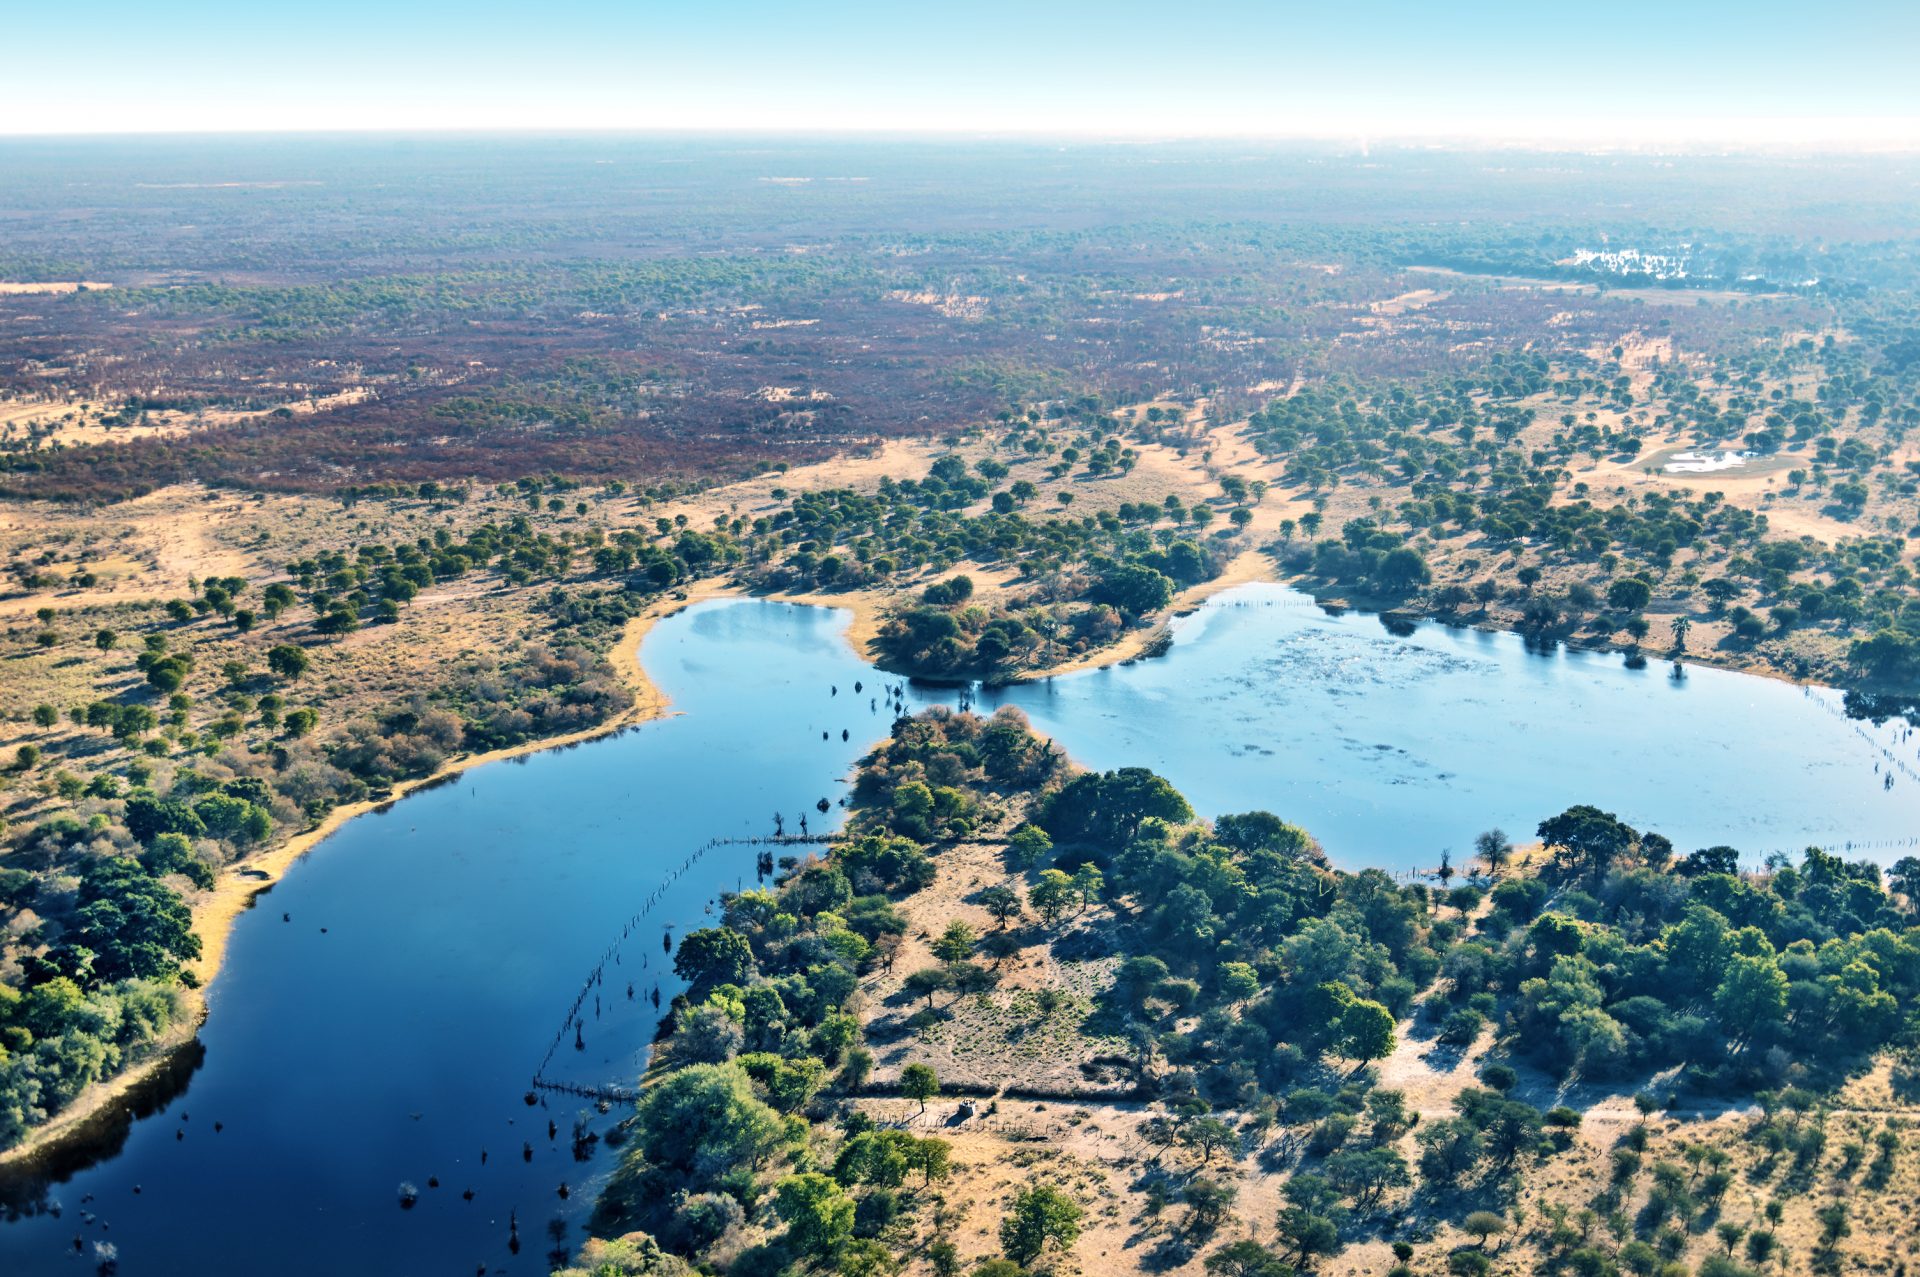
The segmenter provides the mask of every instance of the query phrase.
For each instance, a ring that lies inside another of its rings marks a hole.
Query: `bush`
[[[1477,1011],[1470,1008],[1459,1008],[1448,1014],[1438,1034],[1438,1040],[1448,1045],[1465,1048],[1477,1040],[1484,1027],[1484,1017]]]

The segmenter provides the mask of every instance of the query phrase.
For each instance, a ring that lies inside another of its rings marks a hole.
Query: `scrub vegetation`
[[[1114,1264],[1217,1274],[1309,1271],[1691,1273],[1843,1270],[1905,1256],[1905,1236],[1882,1233],[1912,1175],[1899,1099],[1910,1090],[1913,997],[1920,991],[1919,863],[1904,861],[1891,874],[1819,851],[1742,876],[1731,847],[1687,852],[1588,806],[1545,819],[1525,852],[1488,830],[1472,872],[1432,884],[1332,869],[1309,833],[1263,811],[1197,821],[1181,794],[1145,769],[1079,772],[1007,709],[988,719],[936,710],[902,721],[859,769],[849,830],[827,855],[796,863],[769,887],[728,896],[715,923],[682,938],[674,962],[692,987],[677,1000],[593,1226],[623,1246],[729,1272],[1096,1271]],[[953,1069],[956,1026],[991,1060]]]
[[[1920,684],[1920,383],[1910,184],[1897,165],[1694,160],[1685,175],[1637,158],[1192,151],[1150,166],[1128,148],[807,148],[774,154],[653,140],[501,142],[521,185],[501,200],[498,154],[317,140],[281,150],[234,139],[175,152],[29,146],[0,164],[1,284],[0,339],[0,1149],[19,1145],[87,1092],[190,1035],[231,913],[294,840],[473,758],[603,731],[658,709],[624,645],[661,612],[720,588],[846,603],[865,653],[896,673],[998,682],[1153,652],[1169,617],[1214,589],[1265,575],[1301,583],[1325,600],[1676,662],[1705,661],[1848,686],[1858,714],[1903,713]],[[1610,1220],[1645,1199],[1647,1174],[1588,1173],[1589,1125],[1549,1122],[1545,1077],[1741,1103],[1775,1094],[1764,1129],[1804,1138],[1903,1043],[1905,887],[1817,857],[1754,879],[1577,812],[1558,862],[1488,876],[1472,896],[1329,871],[1305,835],[1264,818],[1203,828],[1150,778],[1073,779],[1011,724],[952,719],[888,746],[862,776],[859,840],[757,902],[793,932],[731,920],[667,1050],[685,1102],[754,1116],[730,1166],[638,1162],[608,1203],[659,1245],[606,1243],[594,1265],[673,1265],[668,1255],[948,1268],[988,1253],[1027,1268],[1121,1239],[1111,1219],[1156,1202],[1133,1246],[1168,1246],[1166,1219],[1260,1219],[1256,1250],[1167,1249],[1167,1260],[1247,1273],[1321,1254],[1268,1219],[1356,1248],[1453,1236],[1457,1202],[1504,1215],[1458,1266],[1546,1255],[1552,1176],[1620,1193],[1579,1235],[1625,1268],[1654,1272]],[[1740,1227],[1725,1262],[1777,1263],[1810,1192],[1768,1187],[1786,1220],[1708,1219],[1682,1141],[1744,1155],[1720,1125],[1684,1136],[1649,1116],[1644,1165],[1683,1164],[1695,1209],[1634,1233],[1660,1261],[1706,1262],[1701,1221]],[[951,1159],[882,1136],[944,1087],[1026,1122],[954,1131]],[[1417,1033],[1462,1056],[1440,1101],[1376,1115]],[[1435,1197],[1413,1115],[1463,1132],[1453,1197]],[[928,1206],[961,1166],[1000,1206]],[[1307,1160],[1296,1201],[1247,1169]],[[1121,1173],[1100,1140],[1140,1145],[1185,1131]],[[1490,1052],[1522,1089],[1465,1080]]]

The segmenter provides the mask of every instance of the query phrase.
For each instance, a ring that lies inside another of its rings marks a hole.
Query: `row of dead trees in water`
[[[546,1079],[545,1073],[571,1029],[574,1034],[576,1047],[583,1047],[583,1009],[589,997],[597,997],[609,965],[621,965],[620,951],[676,883],[713,849],[724,846],[793,846],[822,845],[836,841],[839,835],[788,835],[780,832],[768,837],[716,837],[698,846],[657,885],[625,923],[619,936],[607,946],[575,995],[532,1077],[532,1088],[581,1095],[592,1099],[632,1099],[632,1087],[590,1087]],[[672,953],[671,924],[666,925],[662,933],[663,952]],[[651,996],[655,1008],[660,1004],[657,983]],[[632,998],[632,987],[629,983],[628,996]]]

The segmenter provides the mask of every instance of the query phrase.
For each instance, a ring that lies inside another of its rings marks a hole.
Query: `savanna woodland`
[[[235,913],[341,822],[478,761],[611,732],[663,710],[634,655],[648,624],[706,596],[746,593],[850,608],[859,655],[893,676],[996,686],[1164,651],[1170,618],[1228,586],[1266,579],[1395,621],[1521,633],[1535,649],[1710,666],[1845,689],[1847,711],[1880,724],[1910,715],[1920,688],[1920,276],[1909,161],[1689,159],[1397,149],[695,143],[610,137],[409,143],[311,138],[288,148],[246,141],[8,145],[0,186],[0,1151],[24,1163],[118,1104],[126,1081],[190,1051]],[[1739,1275],[1908,1270],[1920,1159],[1920,860],[1682,846],[1589,804],[1481,835],[1473,859],[1414,876],[1358,866],[1280,812],[1201,812],[1150,770],[1085,771],[1017,714],[902,713],[859,765],[837,824],[681,930],[656,1048],[593,1139],[616,1151],[581,1238],[559,1229],[540,1266],[571,1273],[1020,1277],[1033,1272]]]

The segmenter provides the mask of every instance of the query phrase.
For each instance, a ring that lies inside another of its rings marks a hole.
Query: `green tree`
[[[1888,680],[1907,678],[1920,663],[1920,640],[1891,629],[1881,629],[1868,638],[1853,641],[1848,650],[1848,663],[1857,671],[1868,676]]]
[[[1540,823],[1537,834],[1549,848],[1559,849],[1594,873],[1604,872],[1617,859],[1630,850],[1637,840],[1637,832],[1610,813],[1582,803]]]
[[[1736,953],[1729,958],[1724,977],[1714,994],[1713,1007],[1723,1029],[1733,1041],[1743,1044],[1770,1038],[1786,1020],[1790,981],[1772,956],[1750,956]]]
[[[1017,828],[1009,838],[1007,848],[1009,864],[1018,869],[1030,869],[1051,853],[1053,843],[1046,831],[1030,822]]]
[[[697,986],[706,983],[738,983],[755,968],[752,948],[746,937],[726,927],[695,930],[683,937],[676,952],[674,967],[677,976]]]
[[[949,923],[941,935],[932,943],[932,950],[935,956],[945,963],[954,964],[966,961],[973,953],[977,938],[972,928],[965,921],[956,920]]]
[[[180,897],[131,858],[112,856],[90,862],[84,870],[69,927],[72,942],[96,955],[92,974],[100,981],[161,978],[175,974],[181,962],[200,956],[200,938],[193,933],[191,914]]]
[[[1078,910],[1082,912],[1100,898],[1105,886],[1104,875],[1097,865],[1087,861],[1075,869],[1071,881],[1072,889],[1078,903]]]
[[[1646,608],[1651,600],[1652,586],[1643,578],[1629,576],[1614,580],[1607,589],[1608,606],[1618,611],[1638,612]]]
[[[1027,1269],[1009,1259],[1001,1257],[992,1257],[980,1261],[973,1267],[971,1277],[1031,1277]]]
[[[1069,1248],[1079,1235],[1083,1209],[1075,1200],[1049,1185],[1035,1183],[1016,1196],[1011,1212],[1000,1227],[1001,1248],[1008,1258],[1025,1267],[1049,1251]]]
[[[1294,1270],[1269,1249],[1249,1239],[1242,1239],[1231,1243],[1208,1255],[1205,1261],[1205,1268],[1211,1277],[1294,1277]]]
[[[1408,593],[1428,583],[1431,579],[1431,571],[1423,556],[1410,547],[1402,546],[1389,551],[1381,557],[1376,573],[1378,582],[1385,591],[1396,594]]]
[[[1484,1277],[1490,1271],[1491,1265],[1488,1255],[1478,1250],[1458,1250],[1448,1256],[1447,1268],[1452,1277]]]
[[[297,645],[282,644],[270,648],[267,657],[267,664],[272,673],[285,680],[292,681],[299,679],[310,667],[311,661],[307,652]]]
[[[704,1185],[739,1167],[759,1165],[786,1140],[786,1127],[779,1115],[756,1095],[747,1073],[736,1064],[695,1064],[671,1072],[647,1088],[636,1110],[634,1151],[648,1166],[664,1169],[694,1184]]]
[[[1216,987],[1222,1000],[1231,1003],[1243,1002],[1251,998],[1258,992],[1260,985],[1258,974],[1252,965],[1242,962],[1228,962],[1221,965],[1216,976]]]
[[[1495,1212],[1484,1210],[1477,1210],[1469,1214],[1462,1223],[1462,1230],[1475,1236],[1479,1246],[1485,1249],[1489,1237],[1500,1235],[1506,1231],[1507,1223],[1503,1216]]]
[[[1137,617],[1165,608],[1171,601],[1174,583],[1164,574],[1153,568],[1138,563],[1119,563],[1111,567],[1098,577],[1087,595],[1091,601],[1110,605],[1129,617]]]
[[[1339,1024],[1339,1050],[1342,1055],[1363,1063],[1384,1058],[1392,1053],[1396,1046],[1395,1021],[1390,1011],[1382,1003],[1365,999],[1356,999],[1347,1005],[1341,1013]]]
[[[1038,883],[1029,891],[1029,901],[1041,914],[1044,921],[1049,925],[1053,925],[1072,902],[1076,894],[1072,877],[1057,869],[1048,869],[1041,872]]]
[[[1003,929],[1023,915],[1023,905],[1018,891],[1009,886],[997,884],[986,888],[980,893],[980,903]]]
[[[907,1065],[902,1070],[900,1081],[902,1093],[908,1098],[919,1102],[921,1112],[925,1112],[929,1101],[939,1096],[939,1083],[935,1071],[927,1065],[916,1063]]]
[[[837,1272],[840,1277],[894,1277],[902,1268],[902,1261],[880,1242],[870,1239],[858,1239],[842,1247],[838,1255]]]
[[[903,988],[911,997],[924,997],[930,1009],[937,993],[953,987],[954,979],[952,972],[943,967],[931,967],[911,972],[903,982]]]
[[[1210,1232],[1218,1227],[1238,1195],[1237,1189],[1230,1185],[1223,1184],[1206,1176],[1197,1176],[1185,1185],[1181,1193],[1181,1200],[1191,1209],[1190,1222],[1195,1229],[1202,1232]]]
[[[737,1063],[751,1078],[762,1086],[771,1105],[781,1113],[794,1112],[808,1102],[824,1082],[826,1067],[822,1061],[809,1056],[788,1060],[767,1052],[757,1052],[738,1057]]]
[[[1161,819],[1175,824],[1191,820],[1194,812],[1186,801],[1168,782],[1146,768],[1129,767],[1106,773],[1082,773],[1046,801],[1040,823],[1055,841],[1077,841],[1119,851],[1132,841],[1146,819]]]
[[[184,657],[172,656],[153,661],[146,669],[147,682],[161,692],[170,694],[178,691],[183,685],[192,665]]]
[[[553,1277],[693,1277],[694,1271],[684,1260],[663,1250],[654,1238],[644,1233],[634,1233],[618,1239],[589,1239],[583,1246],[573,1267],[555,1270]]]
[[[1179,1142],[1200,1153],[1203,1164],[1210,1163],[1212,1157],[1223,1151],[1237,1147],[1239,1142],[1233,1128],[1219,1119],[1208,1116],[1192,1116],[1180,1122],[1177,1129]]]
[[[816,1172],[806,1172],[784,1178],[775,1187],[775,1210],[788,1227],[789,1241],[802,1253],[815,1256],[832,1255],[851,1237],[855,1210],[854,1203],[831,1178]]]
[[[951,1145],[946,1141],[933,1136],[914,1141],[906,1154],[909,1165],[923,1175],[923,1183],[930,1184],[937,1179],[945,1179],[951,1172]]]
[[[1336,1255],[1343,1248],[1337,1223],[1331,1218],[1297,1205],[1291,1205],[1282,1210],[1277,1222],[1278,1233],[1282,1240],[1293,1248],[1296,1264],[1305,1265],[1317,1257]]]

